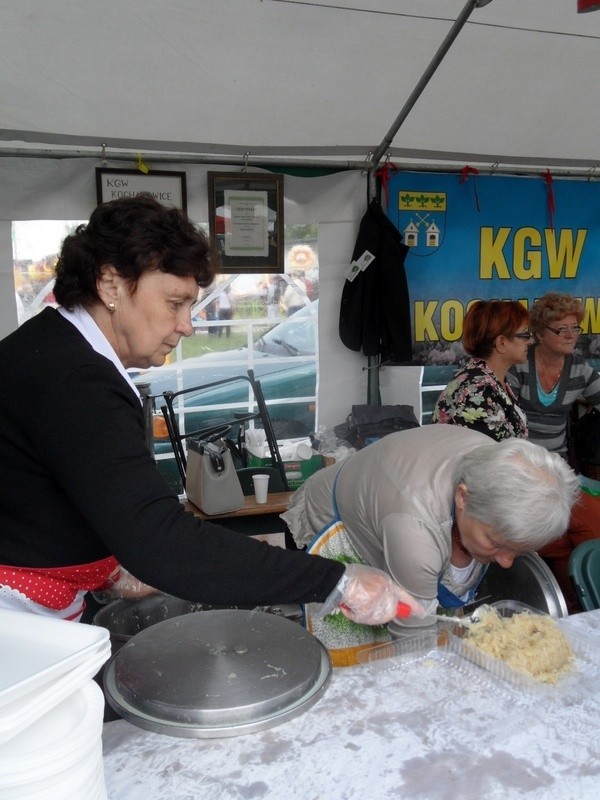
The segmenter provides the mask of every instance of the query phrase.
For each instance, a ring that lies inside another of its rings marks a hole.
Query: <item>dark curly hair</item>
[[[131,294],[135,293],[138,281],[143,273],[156,270],[183,277],[194,277],[199,287],[206,287],[213,281],[216,271],[210,260],[210,249],[206,236],[200,232],[181,210],[162,205],[149,194],[142,193],[134,197],[122,198],[99,205],[93,212],[87,224],[82,224],[64,240],[57,263],[54,293],[58,303],[70,310],[77,306],[90,307],[99,301],[96,285],[104,265],[112,265],[120,276],[128,282]]]

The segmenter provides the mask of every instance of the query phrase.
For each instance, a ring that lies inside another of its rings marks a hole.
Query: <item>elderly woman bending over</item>
[[[494,562],[508,569],[519,554],[537,549],[559,537],[568,525],[571,507],[578,492],[578,478],[562,458],[523,439],[509,439],[499,443],[478,432],[450,425],[433,425],[392,434],[312,476],[293,496],[290,508],[283,516],[299,546],[308,544],[312,552],[336,553],[341,560],[365,562],[386,572],[431,611],[437,606],[458,607],[471,600],[488,564]],[[399,635],[408,628],[432,623],[431,617],[412,617],[390,621],[388,628],[391,635]],[[319,533],[337,517],[345,530],[330,538],[324,548],[319,548]]]

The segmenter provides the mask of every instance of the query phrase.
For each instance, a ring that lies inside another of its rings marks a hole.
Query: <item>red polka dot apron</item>
[[[58,610],[66,608],[74,602],[79,591],[104,590],[116,579],[119,565],[113,556],[91,563],[66,567],[46,568],[20,567],[0,565],[0,584],[20,592],[33,602],[51,609]]]

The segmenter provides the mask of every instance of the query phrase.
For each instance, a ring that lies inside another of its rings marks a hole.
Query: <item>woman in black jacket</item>
[[[211,284],[215,270],[208,260],[208,242],[181,211],[161,205],[147,194],[103,204],[64,242],[56,270],[55,294],[60,308],[45,310],[0,342],[2,381],[0,389],[0,606],[79,620],[87,591],[104,588],[122,566],[144,584],[191,601],[243,605],[300,602],[344,603],[346,613],[357,621],[379,623],[392,619],[401,591],[383,572],[346,568],[340,563],[274,547],[199,520],[185,511],[158,472],[146,446],[141,399],[126,369],[160,366],[182,337],[192,334],[191,312],[200,288]]]

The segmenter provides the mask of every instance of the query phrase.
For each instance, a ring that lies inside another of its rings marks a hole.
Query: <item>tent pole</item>
[[[370,169],[375,169],[391,144],[395,136],[451,46],[468,19],[474,8],[487,4],[491,0],[469,0],[466,4],[454,23],[441,45],[407,100],[379,147],[374,151],[370,164]]]
[[[374,177],[374,170],[391,144],[395,136],[451,46],[468,19],[474,8],[487,4],[491,0],[469,0],[466,4],[409,97],[380,145],[373,154],[370,162],[368,191],[370,200],[375,197],[376,187]],[[375,405],[381,405],[379,377],[379,357],[375,358],[368,357],[367,403]]]

